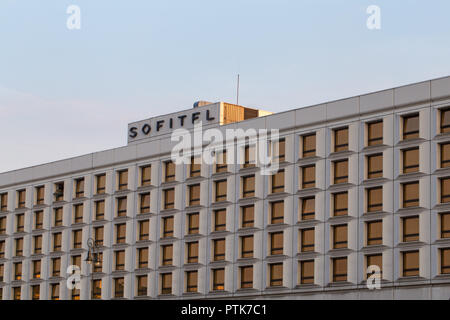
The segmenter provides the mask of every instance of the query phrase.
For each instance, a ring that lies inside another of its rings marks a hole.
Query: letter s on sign
[[[136,132],[137,128],[135,127],[131,127],[129,130],[129,137],[134,138],[137,136],[137,130]]]

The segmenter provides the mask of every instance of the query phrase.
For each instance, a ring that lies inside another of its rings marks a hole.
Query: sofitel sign
[[[210,122],[216,119],[211,109],[191,112],[179,114],[175,114],[172,116],[155,118],[131,124],[129,127],[128,132],[129,140],[132,140],[138,138],[138,136],[144,137],[148,137],[152,134],[159,133],[165,133],[177,128],[187,128],[192,127],[197,121]]]

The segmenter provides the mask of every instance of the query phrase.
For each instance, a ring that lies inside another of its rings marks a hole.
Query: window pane
[[[255,193],[255,176],[246,176],[248,177],[243,177],[243,197],[253,197]]]
[[[301,199],[302,216],[301,219],[304,220],[310,220],[315,218],[315,198],[313,197],[309,197],[311,198],[305,198]]]
[[[441,144],[440,146],[441,164],[441,168],[443,168],[450,167],[450,143],[445,143],[447,144]]]
[[[279,255],[283,254],[283,232],[275,232],[277,233],[272,233],[270,234],[271,246],[270,254],[273,255]]]
[[[371,155],[367,157],[368,171],[368,179],[370,179],[382,177],[383,173],[383,158],[382,154],[374,154],[376,155]]]
[[[151,166],[146,166],[141,168],[141,186],[146,186],[150,185],[151,181]]]
[[[241,275],[241,288],[252,288],[253,286],[253,267],[251,266],[240,267]]]
[[[441,109],[440,111],[441,117],[441,121],[440,125],[441,129],[441,133],[445,133],[450,132],[450,109]]]
[[[303,189],[315,187],[315,165],[311,165],[313,166],[308,166],[302,167],[302,187]]]
[[[449,274],[450,272],[450,248],[444,248],[446,249],[441,249],[441,273],[444,274]]]
[[[347,225],[339,225],[337,226],[333,226],[333,245],[334,249],[343,248],[347,248],[347,242],[348,234]]]
[[[222,181],[217,181],[215,182],[216,186],[216,197],[215,201],[217,202],[222,201],[226,201],[227,197],[227,180],[220,180]]]
[[[335,161],[334,164],[334,182],[335,184],[348,182],[348,160],[343,160],[341,161]]]
[[[374,221],[372,222],[368,222],[367,225],[367,245],[381,245],[382,243],[382,221]]]
[[[403,207],[412,207],[419,206],[419,182],[413,182],[411,183],[407,183],[403,184]]]
[[[334,216],[348,215],[348,194],[347,192],[343,192],[341,193],[336,193],[333,195],[334,199]]]
[[[404,140],[408,139],[419,138],[419,115],[417,114],[415,115],[407,116],[403,117],[403,138]]]
[[[164,209],[173,209],[174,207],[174,203],[175,189],[171,188],[173,189],[168,189],[164,190],[164,198],[165,202],[164,205]]]
[[[216,239],[218,240],[213,240],[214,250],[214,261],[225,260],[225,239]]]
[[[284,201],[275,201],[277,202],[272,202],[270,203],[271,209],[271,224],[283,223],[284,221]]]
[[[272,193],[283,192],[284,190],[284,170],[279,170],[276,174],[272,175]]]
[[[441,238],[450,238],[450,213],[442,213],[441,216]]]
[[[175,181],[175,163],[174,163],[170,161],[165,163],[165,182],[168,182]]]
[[[314,260],[311,260],[307,261],[301,261],[300,265],[301,273],[301,284],[310,284],[314,283]]]
[[[223,269],[214,269],[213,272],[213,290],[224,290],[225,270]]]
[[[382,211],[382,200],[383,196],[382,194],[383,188],[381,187],[374,187],[376,188],[371,188],[367,189],[367,212],[375,212]]]
[[[242,224],[241,222],[242,228],[254,227],[254,206],[252,205],[250,206],[248,206],[242,207]]]
[[[450,177],[445,177],[447,178],[442,178],[440,179],[441,183],[441,203],[445,203],[450,202]]]
[[[253,256],[253,236],[244,236],[242,237],[241,238],[241,257],[244,258],[252,258]]]
[[[413,149],[408,149],[403,151],[403,173],[419,172],[419,148],[411,148]]]
[[[189,214],[187,215],[188,219],[188,234],[195,234],[199,233],[199,213],[192,213],[194,214]]]
[[[226,230],[226,209],[222,209],[220,210],[215,210],[214,213],[214,231],[222,231]]]
[[[275,264],[270,264],[270,286],[282,286],[283,282],[283,264],[281,263],[277,263]]]
[[[340,129],[338,129],[334,130],[335,140],[335,149],[334,151],[336,152],[348,150],[348,127]]]
[[[189,188],[189,205],[192,206],[200,205],[200,184],[195,184],[197,185],[190,185]]]
[[[419,274],[419,251],[412,251],[410,252],[404,252],[403,255],[403,276],[418,276]]]
[[[383,143],[383,121],[376,121],[378,122],[369,123],[368,126],[368,146],[378,145]]]
[[[309,228],[311,229],[305,229],[301,230],[301,252],[315,251],[314,250],[314,243],[315,241],[314,228]]]
[[[380,272],[382,273],[382,254],[377,254],[375,255],[368,255],[366,259],[367,263],[367,267],[372,266],[377,266],[380,268]],[[374,273],[368,273],[367,276],[367,278],[373,274]],[[381,276],[381,274],[379,275]]]
[[[333,282],[336,282],[347,281],[347,257],[343,257],[345,258],[334,258],[333,261]]]
[[[307,157],[315,156],[316,154],[316,134],[314,133],[315,134],[306,135],[302,137],[303,141],[303,156],[304,158]]]
[[[418,241],[419,241],[419,218],[420,217],[416,216],[415,217],[411,217],[403,218],[403,242]]]

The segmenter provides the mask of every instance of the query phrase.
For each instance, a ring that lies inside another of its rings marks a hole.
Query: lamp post
[[[97,266],[101,266],[101,261],[99,258],[99,247],[94,239],[90,238],[87,241],[88,247],[89,247],[87,256],[85,260],[88,264],[92,265],[91,276],[91,299],[92,299],[94,295],[93,280],[93,270],[94,266],[99,267]]]

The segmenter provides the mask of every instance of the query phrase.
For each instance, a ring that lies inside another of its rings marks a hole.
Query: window
[[[282,200],[280,201],[270,202],[271,222],[271,224],[279,224],[284,222],[284,201]]]
[[[348,244],[348,228],[346,224],[342,225],[338,225],[332,226],[333,232],[333,249],[346,248],[347,248]]]
[[[24,223],[25,215],[23,214],[17,214],[16,217],[16,232],[21,233],[19,232],[24,232]]]
[[[450,248],[442,248],[444,249],[440,249],[441,255],[441,274],[450,274]]]
[[[225,201],[227,200],[227,181],[226,179],[224,180],[216,181],[215,184],[215,200],[216,202]]]
[[[284,168],[283,170],[279,170],[277,173],[272,175],[272,193],[275,193],[284,192]]]
[[[348,127],[344,127],[346,128],[335,129],[334,132],[334,150],[335,152],[344,151],[348,150]]]
[[[80,178],[75,180],[75,198],[79,198],[84,196],[84,178]]]
[[[34,254],[38,254],[42,253],[42,235],[37,235],[33,237]]]
[[[0,235],[2,235],[6,234],[6,217],[0,217]]]
[[[189,242],[186,244],[187,248],[187,263],[198,263],[199,244],[198,242]]]
[[[61,207],[57,208],[54,208],[54,212],[53,210],[54,216],[54,227],[62,226],[63,222],[63,208]]]
[[[227,151],[225,150],[223,150],[216,153],[216,165],[215,169],[216,173],[228,172],[227,171]]]
[[[117,198],[117,217],[122,217],[126,216],[127,212],[127,198],[126,196],[124,197]]]
[[[144,166],[140,168],[141,174],[141,187],[147,186],[151,185],[151,165],[147,165],[149,166]]]
[[[31,292],[32,300],[39,300],[40,298],[40,285],[32,285],[31,288]]]
[[[162,264],[163,266],[168,265],[172,265],[173,261],[173,245],[169,244],[171,245],[165,245],[161,246],[162,250]]]
[[[173,188],[169,189],[167,189],[163,191],[164,193],[164,209],[173,209],[174,207],[174,203],[175,189]]]
[[[300,284],[313,284],[314,282],[314,260],[307,260],[305,261],[301,261],[300,264]]]
[[[171,162],[173,161],[167,161],[169,162],[165,162],[165,181],[163,182],[168,182],[175,181],[175,163]]]
[[[241,239],[241,258],[252,258],[253,256],[253,246],[254,242],[253,239],[253,235],[249,235],[251,236],[242,236]]]
[[[22,278],[22,262],[18,262],[14,263],[14,280],[21,280]]]
[[[244,289],[247,288],[253,288],[253,266],[242,266],[244,267],[240,267],[240,288]]]
[[[445,108],[447,109],[441,109],[440,112],[440,131],[441,133],[445,133],[450,132],[450,108]]]
[[[116,244],[125,243],[126,241],[126,224],[124,223],[122,224],[117,224],[116,227]]]
[[[344,183],[348,182],[348,158],[344,160],[335,161],[333,162],[334,166],[334,184]]]
[[[0,241],[0,258],[2,258],[2,260],[5,256],[5,241],[3,240],[4,241]]]
[[[39,279],[41,276],[41,260],[34,260],[32,261],[33,275],[33,279]]]
[[[102,279],[95,279],[97,280],[92,280],[92,299],[101,299]]]
[[[77,224],[78,223],[82,223],[83,221],[83,204],[77,204],[73,206],[74,214],[73,223]]]
[[[253,175],[249,176],[242,177],[243,192],[243,196],[244,198],[249,197],[254,197],[255,195],[255,176]]]
[[[383,142],[383,122],[382,120],[374,122],[371,122],[367,124],[368,140],[368,146],[372,146],[382,144]]]
[[[273,143],[276,145],[278,145],[278,152],[277,156],[275,153],[274,158],[274,162],[284,162],[285,160],[285,138],[282,138],[278,140],[280,141]]]
[[[272,263],[274,264],[269,264],[269,270],[270,274],[269,275],[269,280],[270,287],[281,286],[282,286],[283,282],[283,264],[281,263]]]
[[[366,271],[369,266],[378,266],[380,269],[380,275],[381,277],[382,269],[382,254],[376,254],[374,255],[367,255],[366,258]],[[368,278],[374,273],[367,273],[366,277]]]
[[[146,247],[144,248],[139,248],[137,249],[138,263],[138,268],[140,269],[147,268],[148,266],[148,248]]]
[[[59,284],[57,283],[52,283],[54,284],[50,284],[50,290],[51,300],[59,300],[59,293],[60,289],[59,288]]]
[[[17,192],[17,197],[18,201],[17,204],[17,208],[25,208],[26,198],[26,190],[20,190],[18,191]]]
[[[303,189],[316,187],[315,186],[315,165],[311,165],[307,166],[301,167],[302,173],[302,187]]]
[[[305,198],[300,198],[301,206],[301,220],[311,220],[315,219],[315,197],[307,197]]]
[[[419,148],[417,147],[413,148],[402,150],[403,164],[403,172],[404,174],[408,173],[417,172],[419,171]]]
[[[403,252],[403,276],[406,277],[415,276],[419,276],[420,267],[419,266],[419,250],[415,251]]]
[[[144,193],[139,195],[140,197],[140,212],[141,214],[150,213],[150,193]]]
[[[144,241],[149,240],[149,220],[140,220],[142,221],[138,221],[139,231],[138,237],[138,241]]]
[[[82,230],[74,230],[72,233],[73,244],[73,248],[76,249],[77,249],[81,248],[82,244]]]
[[[81,266],[82,259],[81,261],[81,255],[76,255],[72,256],[72,264],[77,266],[81,268],[82,264]]]
[[[172,292],[172,274],[170,273],[163,273],[165,274],[161,274],[161,294],[171,294]]]
[[[58,233],[54,233],[53,236],[53,251],[61,251],[62,245],[61,246],[62,240],[62,233],[60,232]]]
[[[222,291],[224,290],[225,274],[225,269],[223,268],[219,268],[221,269],[214,269],[212,270],[213,276],[213,290],[216,291]]]
[[[402,184],[403,196],[403,206],[404,208],[411,207],[415,207],[419,206],[419,183],[417,180],[416,182],[406,183]]]
[[[94,272],[102,272],[103,257],[103,253],[101,252],[97,252],[97,261],[100,263],[96,264],[94,262],[93,271]]]
[[[419,216],[415,216],[413,217],[408,217],[402,218],[403,230],[403,242],[419,241]]]
[[[136,277],[137,287],[137,296],[147,296],[147,290],[148,284],[147,286],[148,280],[148,276],[146,275],[140,275]]]
[[[333,205],[334,216],[340,216],[347,215],[348,213],[348,192],[341,192],[339,193],[334,193],[333,196],[333,200],[334,207]]]
[[[120,271],[125,269],[125,250],[121,250],[119,251],[115,251],[115,269],[116,271]]]
[[[169,237],[173,237],[174,233],[174,217],[172,216],[168,216],[170,217],[166,217],[162,218],[163,222],[163,238]]]
[[[213,240],[213,261],[218,261],[225,260],[225,239],[217,239]]]
[[[14,287],[12,288],[12,292],[13,300],[21,300],[21,288],[20,286],[18,287]]]
[[[201,175],[201,158],[199,157],[191,157],[190,170],[190,177],[197,177]]]
[[[380,221],[372,221],[367,223],[367,245],[381,245],[382,243],[382,220],[378,220]]]
[[[71,295],[71,299],[74,300],[80,300],[80,289],[78,289],[74,288],[73,290],[72,288]]]
[[[54,195],[54,201],[56,202],[65,200],[64,199],[64,182],[59,182],[54,184],[54,191],[55,191],[53,195]]]
[[[253,144],[252,146],[246,145],[244,151],[244,163],[243,167],[245,168],[254,167],[255,165],[255,147]]]
[[[303,229],[300,231],[301,235],[301,252],[307,252],[314,251],[315,247],[315,229],[313,228],[309,228],[307,229]]]
[[[23,238],[18,238],[16,239],[15,240],[15,256],[23,256]]]
[[[190,213],[192,214],[187,214],[187,216],[188,224],[187,222],[188,228],[188,234],[198,234],[199,232],[199,213]]]
[[[419,138],[419,114],[414,114],[412,115],[404,116],[403,119],[403,140],[410,139]]]
[[[128,170],[120,170],[122,171],[118,171],[117,176],[118,182],[118,186],[117,190],[126,190],[128,187]]]
[[[61,258],[59,257],[55,258],[52,258],[52,277],[59,277],[60,275],[61,262]]]
[[[270,233],[270,254],[273,255],[279,255],[283,254],[283,232],[273,232],[275,233]]]
[[[248,205],[250,206],[245,206],[241,207],[241,227],[244,228],[249,228],[254,226],[254,205]]]
[[[106,189],[105,190],[106,182],[106,174],[99,174],[101,175],[96,175],[95,180],[96,178],[96,194],[104,194]]]
[[[441,168],[445,168],[450,167],[450,143],[442,143],[444,144],[440,144],[440,159],[441,157],[440,166]]]
[[[44,204],[44,200],[45,190],[44,186],[40,186],[35,188],[36,196],[36,205],[42,205]]]
[[[347,257],[342,257],[338,258],[334,258],[332,259],[333,271],[333,282],[343,282],[347,281]]]
[[[114,297],[117,298],[123,298],[124,296],[124,278],[122,277],[120,278],[114,278]]]
[[[198,289],[197,286],[198,271],[196,270],[194,271],[187,271],[186,274],[186,292],[197,292]]]
[[[214,224],[213,231],[225,231],[226,229],[226,209],[217,209],[219,210],[214,210]]]
[[[196,184],[194,185],[190,185],[189,188],[189,206],[196,206],[200,205],[200,184]]]
[[[104,237],[104,228],[103,226],[99,226],[94,228],[94,236],[95,244],[99,246],[101,246],[103,245]]]
[[[105,201],[103,200],[99,201],[96,201],[95,204],[95,218],[96,220],[100,220],[104,219],[105,211]]]
[[[42,210],[38,211],[35,211],[34,214],[34,226],[35,230],[38,230],[43,228],[43,215],[44,215]]]
[[[8,198],[8,194],[7,193],[3,193],[1,194],[0,195],[0,212],[5,212],[7,211],[7,207],[8,201],[7,203]]]
[[[4,265],[2,264],[0,264],[0,282],[3,282],[4,280]]]
[[[302,154],[303,158],[310,157],[312,157],[316,155],[316,134],[314,133],[312,134],[310,134],[302,136],[303,148],[303,152]]]
[[[445,203],[450,202],[450,177],[440,178],[441,194],[441,203]]]
[[[368,188],[366,192],[367,198],[367,212],[377,212],[382,211],[383,203],[382,204],[383,194],[383,189],[381,185],[380,187]]]
[[[367,178],[370,179],[379,178],[383,176],[383,157],[382,153],[378,154],[375,154],[367,156],[367,163],[368,167],[367,174]]]
[[[447,213],[442,213],[440,218],[441,226],[441,238],[450,238],[450,212],[445,212]]]

